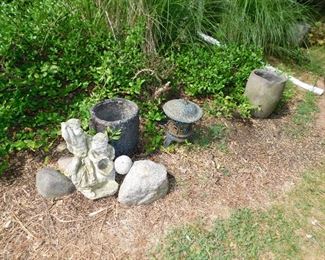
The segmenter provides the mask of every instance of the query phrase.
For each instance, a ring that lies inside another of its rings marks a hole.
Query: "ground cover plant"
[[[149,56],[142,50],[146,44],[146,23],[140,21],[131,27],[124,27],[124,34],[113,34],[101,9],[92,1],[75,0],[68,3],[64,1],[41,0],[2,2],[0,16],[2,27],[0,32],[3,43],[0,50],[1,64],[0,80],[1,120],[1,141],[0,150],[2,171],[7,165],[8,155],[16,150],[30,149],[34,151],[40,148],[47,149],[58,135],[59,123],[69,117],[78,117],[82,119],[84,127],[87,128],[89,117],[89,108],[100,100],[117,96],[128,98],[136,101],[141,108],[144,125],[145,152],[151,152],[158,148],[162,142],[162,130],[155,124],[164,118],[160,106],[164,100],[164,96],[151,99],[156,89],[170,80],[174,90],[185,90],[186,94],[200,98],[209,96],[213,100],[225,101],[218,107],[218,111],[226,110],[229,114],[242,107],[243,114],[250,110],[242,96],[245,81],[251,70],[262,65],[262,53],[253,49],[233,46],[212,49],[203,44],[191,45],[187,48],[182,47],[171,49],[165,53],[159,64],[153,64],[150,60],[160,60],[155,56]],[[138,73],[142,71],[153,71],[158,78],[149,73]],[[159,68],[172,67],[172,72]],[[197,56],[193,57],[193,51]]]
[[[216,115],[230,116],[236,113],[243,117],[248,117],[252,108],[246,99],[243,95],[244,89],[247,79],[254,68],[259,68],[264,65],[263,56],[261,49],[232,45],[221,48],[216,47],[212,48],[207,46],[204,48],[194,45],[189,48],[185,48],[179,52],[173,53],[168,59],[172,61],[175,65],[174,77],[179,86],[184,86],[184,90],[187,95],[191,97],[210,97],[212,100],[207,110]]]
[[[132,98],[140,93],[141,79],[132,80],[133,76],[145,63],[141,47],[142,38],[137,37],[142,34],[137,27],[128,30],[128,36],[118,42],[102,23],[100,17],[96,19],[97,6],[91,5],[92,1],[73,1],[68,4],[64,1],[36,1],[18,1],[6,3],[2,3],[1,14],[1,37],[3,41],[0,52],[2,69],[0,77],[1,87],[1,128],[5,130],[1,132],[2,143],[0,149],[2,157],[12,150],[19,150],[27,148],[34,150],[47,145],[50,140],[57,135],[59,122],[68,116],[83,117],[84,124],[89,117],[84,117],[88,112],[90,106],[100,99],[121,95]]]

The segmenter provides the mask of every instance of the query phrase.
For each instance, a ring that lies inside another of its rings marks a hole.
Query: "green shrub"
[[[144,66],[145,58],[141,49],[143,37],[143,26],[136,26],[129,30],[125,38],[117,40],[107,29],[104,22],[96,14],[97,9],[92,1],[74,0],[68,2],[64,0],[38,0],[28,1],[19,0],[0,3],[0,36],[2,43],[0,47],[0,128],[4,130],[0,132],[0,172],[7,166],[8,153],[17,150],[27,149],[36,150],[41,147],[46,148],[58,134],[59,128],[59,123],[72,116],[81,117],[85,126],[89,118],[88,110],[96,101],[115,96],[120,96],[134,99],[141,95],[142,79],[133,79],[136,72]]]
[[[325,46],[325,23],[320,21],[317,21],[312,27],[309,33],[309,41],[310,45],[323,46]]]
[[[216,113],[228,115],[238,112],[242,115],[247,116],[251,108],[243,95],[245,84],[252,70],[261,67],[263,64],[262,52],[255,49],[235,46],[231,46],[220,48],[209,48],[203,45],[197,45],[175,53],[171,56],[171,60],[175,63],[175,78],[179,86],[184,86],[185,93],[190,96],[197,97],[210,97],[214,100],[212,110]]]
[[[83,127],[87,128],[90,117],[89,109],[101,100],[118,96],[126,98],[134,101],[138,104],[144,124],[145,152],[151,152],[158,148],[161,144],[163,139],[161,130],[158,129],[155,123],[162,120],[164,116],[160,107],[162,100],[158,99],[153,100],[146,87],[147,85],[152,83],[150,79],[142,77],[143,75],[136,76],[137,72],[146,67],[147,63],[146,58],[141,50],[141,46],[143,43],[143,26],[140,24],[129,30],[128,37],[123,41],[118,44],[114,43],[109,49],[103,52],[98,66],[93,68],[94,82],[96,86],[89,96],[81,95],[71,106],[73,107],[71,115],[82,119]]]
[[[123,25],[123,30],[118,33],[111,26],[103,5],[112,2],[85,0],[19,0],[0,2],[0,118],[0,141],[0,172],[7,167],[8,154],[14,151],[25,149],[36,150],[40,148],[48,149],[58,135],[60,123],[70,117],[82,118],[84,129],[88,130],[89,108],[101,100],[117,96],[134,100],[139,105],[144,126],[144,144],[146,152],[151,152],[162,144],[162,130],[156,124],[164,118],[161,107],[165,97],[151,99],[156,88],[169,79],[173,86],[185,86],[185,90],[188,95],[198,97],[209,97],[213,98],[212,109],[214,114],[230,114],[238,110],[243,116],[249,112],[249,107],[242,94],[244,85],[251,70],[262,65],[261,52],[241,47],[231,47],[210,49],[201,45],[192,45],[179,49],[175,48],[167,53],[164,60],[154,57],[153,61],[142,51],[148,39],[148,22],[141,19]],[[181,36],[180,16],[164,13],[171,8],[180,15],[185,5],[185,0],[156,2],[151,6],[149,2],[139,1],[152,11],[155,4],[161,19],[158,23],[165,31],[160,39],[170,43],[176,39],[168,36],[168,31],[177,36]],[[185,27],[195,33],[201,23],[208,22],[196,13],[197,25]],[[154,70],[161,79],[138,72],[148,68]],[[207,1],[202,8],[206,11],[206,7],[215,5],[215,1]],[[193,5],[186,6],[194,11],[199,2],[193,1]],[[162,19],[169,16],[171,20]]]

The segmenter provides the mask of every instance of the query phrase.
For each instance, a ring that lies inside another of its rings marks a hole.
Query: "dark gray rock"
[[[142,160],[134,162],[134,163],[129,172],[126,176],[120,188],[118,196],[118,202],[128,205],[133,205],[148,204],[153,202],[158,199],[163,197],[167,194],[168,190],[168,181],[166,168],[162,165],[149,160]]]
[[[75,187],[70,180],[70,179],[65,176],[56,170],[52,168],[44,168],[37,172],[36,177],[36,187],[39,194],[46,198],[56,198],[64,196],[72,193],[75,191]]]
[[[91,110],[91,118],[90,127],[94,129],[97,132],[105,132],[108,127],[113,130],[121,130],[121,135],[119,140],[110,142],[115,149],[116,156],[125,155],[131,155],[135,153],[137,146],[139,138],[139,110],[137,105],[133,102],[125,99],[119,98],[105,100],[104,101],[94,106]]]

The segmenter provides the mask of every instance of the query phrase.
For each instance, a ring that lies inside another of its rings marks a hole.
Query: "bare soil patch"
[[[280,199],[285,192],[292,188],[305,169],[316,166],[325,158],[324,132],[315,127],[308,128],[308,134],[298,138],[292,137],[286,130],[290,125],[295,106],[293,102],[286,112],[265,120],[235,121],[223,120],[229,130],[226,149],[220,151],[218,141],[213,141],[209,147],[187,146],[177,146],[174,152],[162,152],[152,155],[150,159],[165,164],[170,174],[171,189],[167,197],[147,206],[125,207],[117,203],[114,197],[103,199],[93,202],[76,193],[62,199],[54,200],[47,200],[38,195],[35,188],[35,174],[43,165],[44,156],[27,153],[17,154],[15,165],[11,170],[15,178],[1,181],[0,186],[0,244],[0,258],[9,259],[15,258],[30,259],[55,258],[86,259],[145,259],[158,242],[170,229],[194,221],[204,221],[208,223],[218,217],[226,218],[233,209],[243,207],[262,208],[267,207],[275,200]],[[208,127],[220,121],[206,115],[199,127]],[[320,116],[325,114],[325,107],[321,106]],[[58,154],[52,154],[52,162],[57,158]],[[325,97],[319,100],[324,103]],[[323,124],[325,119],[319,119]]]

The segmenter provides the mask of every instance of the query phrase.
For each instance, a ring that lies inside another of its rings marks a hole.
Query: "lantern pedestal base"
[[[182,138],[174,136],[169,133],[166,133],[165,139],[164,142],[164,147],[167,147],[174,142],[179,143],[185,142],[185,141],[189,139],[190,136],[189,136],[186,138]]]

